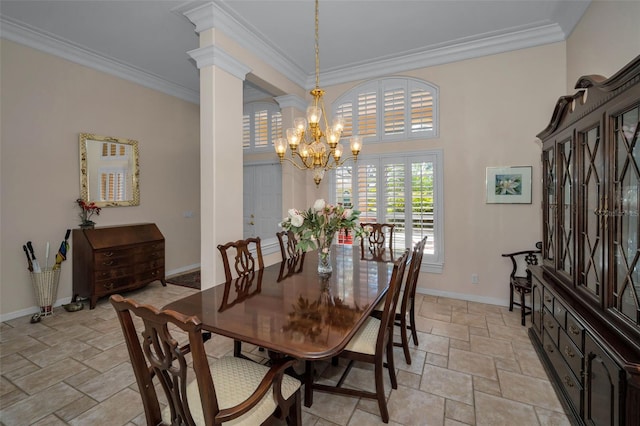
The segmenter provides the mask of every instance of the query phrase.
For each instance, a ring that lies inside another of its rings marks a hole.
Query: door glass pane
[[[614,250],[616,263],[613,296],[614,308],[630,319],[635,325],[640,325],[640,275],[638,243],[640,239],[640,224],[638,186],[640,182],[640,148],[638,139],[640,115],[640,107],[635,107],[620,115],[613,118],[613,128],[616,147],[615,172],[615,223]]]
[[[580,242],[582,250],[582,273],[577,284],[585,286],[593,294],[600,297],[601,293],[603,262],[603,237],[602,208],[604,200],[603,186],[604,176],[603,150],[601,146],[600,127],[595,127],[579,135],[581,146],[582,161],[584,173],[582,180],[582,186],[584,190],[583,216],[584,220]]]
[[[561,163],[561,183],[560,187],[561,203],[560,231],[559,235],[560,241],[560,258],[559,269],[570,275],[572,274],[573,258],[573,222],[572,199],[572,181],[573,177],[571,140],[567,140],[559,145],[559,151]]]
[[[551,260],[555,260],[555,226],[557,218],[556,183],[556,171],[554,149],[552,148],[544,152],[545,183],[547,197],[545,201],[546,205],[546,220],[544,226],[544,231],[545,251],[546,259]]]

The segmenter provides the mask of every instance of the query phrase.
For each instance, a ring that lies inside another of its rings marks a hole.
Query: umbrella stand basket
[[[53,303],[57,295],[57,291],[60,277],[60,268],[56,269],[47,269],[40,272],[31,272],[31,279],[38,305],[40,306],[40,315],[43,316],[53,315]]]

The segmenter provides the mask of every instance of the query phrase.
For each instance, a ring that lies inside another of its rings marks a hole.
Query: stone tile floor
[[[391,425],[491,425],[566,425],[570,424],[520,321],[519,314],[502,307],[439,297],[417,295],[416,303],[419,346],[412,346],[412,364],[407,366],[400,348],[394,351],[399,383],[398,390],[391,390],[387,375],[386,386]],[[37,324],[30,324],[28,316],[0,324],[0,424],[8,426],[21,425],[145,425],[145,420],[140,398],[119,324],[108,298],[99,300],[96,309],[69,313],[60,308]],[[316,392],[313,407],[303,409],[303,425],[365,425],[382,424],[375,401]],[[164,288],[157,282],[145,288],[125,294],[139,301],[160,306],[195,291],[188,288],[170,285]],[[360,365],[352,370],[344,385],[372,389],[373,374],[369,366]],[[206,345],[211,357],[231,356],[233,347],[232,340],[215,335]],[[343,367],[327,364],[320,365],[321,381],[336,382]],[[259,360],[263,353],[245,344],[242,349]]]

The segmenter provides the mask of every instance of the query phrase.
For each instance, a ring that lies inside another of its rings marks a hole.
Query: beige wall
[[[141,204],[135,207],[105,208],[96,219],[98,226],[151,222],[156,223],[165,236],[167,269],[169,273],[200,264],[199,172],[199,106],[123,80],[5,40],[0,40],[1,110],[1,135],[0,177],[1,191],[0,224],[0,313],[2,319],[30,313],[36,304],[21,246],[31,239],[39,253],[39,260],[44,261],[45,241],[50,241],[53,254],[57,249],[67,228],[76,228],[79,222],[78,209],[74,202],[79,195],[79,168],[78,133],[86,132],[139,140]],[[58,301],[68,301],[72,294],[72,261],[70,256],[62,267]],[[185,211],[194,211],[194,218],[183,218]]]
[[[567,41],[567,94],[573,94],[577,79],[584,75],[598,74],[606,77],[610,77],[633,59],[640,54],[640,1],[598,0],[592,2]]]
[[[511,263],[500,254],[533,247],[541,237],[540,200],[540,147],[535,141],[535,135],[546,127],[558,96],[563,93],[565,85],[564,42],[418,70],[405,75],[425,80],[439,87],[440,103],[439,138],[404,143],[382,144],[364,144],[363,153],[442,149],[444,153],[444,226],[445,261],[443,273],[421,273],[419,292],[454,296],[471,300],[504,304],[508,298],[508,276]],[[486,204],[486,166],[533,165],[533,203],[529,205],[510,205]],[[326,101],[330,103],[354,84],[328,88]],[[471,284],[471,274],[479,274],[479,284]]]

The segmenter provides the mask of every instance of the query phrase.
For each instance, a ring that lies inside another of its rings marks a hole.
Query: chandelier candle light
[[[315,1],[315,71],[316,83],[315,88],[309,92],[313,97],[313,102],[307,109],[306,118],[300,117],[294,119],[294,127],[286,130],[286,138],[278,138],[273,145],[282,165],[285,159],[299,169],[313,171],[314,181],[317,187],[323,178],[325,171],[337,168],[351,158],[356,161],[362,147],[362,136],[355,135],[350,138],[350,148],[353,156],[342,160],[343,148],[340,142],[345,123],[343,117],[337,115],[332,122],[332,126],[328,125],[328,121],[323,101],[324,90],[319,87],[319,37],[318,0]],[[287,142],[291,152],[290,157],[284,158],[287,151]],[[324,132],[321,128],[322,122],[324,126]]]

